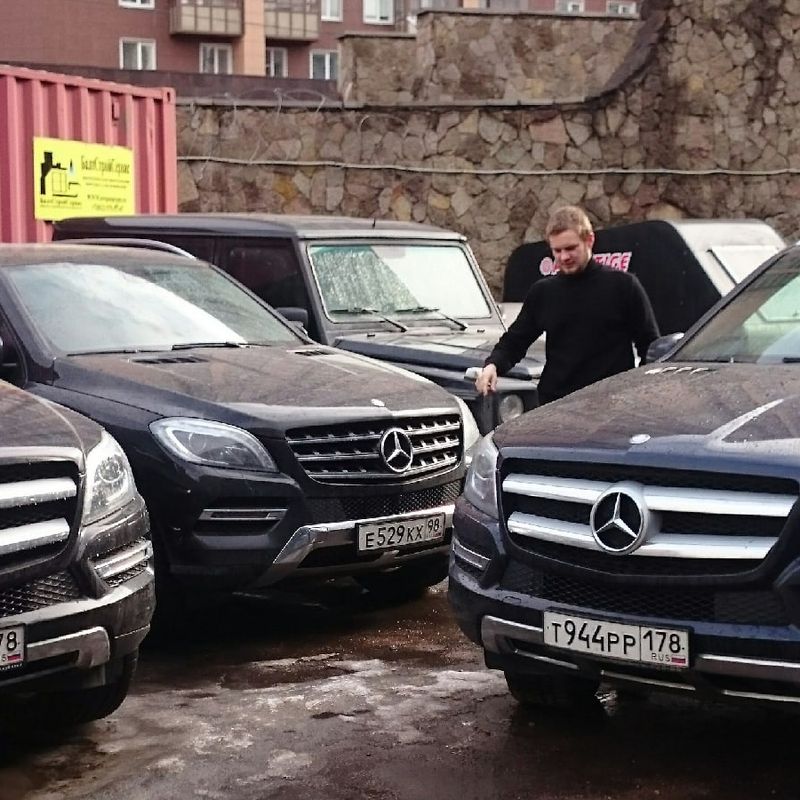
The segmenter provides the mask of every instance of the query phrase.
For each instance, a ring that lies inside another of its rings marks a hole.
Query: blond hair
[[[580,208],[576,206],[563,206],[553,211],[547,224],[545,234],[547,239],[553,235],[559,234],[569,230],[576,232],[584,240],[593,233],[593,227],[586,213]]]

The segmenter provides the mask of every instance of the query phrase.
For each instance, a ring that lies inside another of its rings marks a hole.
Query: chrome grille
[[[762,560],[776,543],[790,511],[799,494],[796,482],[765,477],[668,470],[635,466],[627,470],[621,465],[569,464],[562,462],[526,462],[514,460],[506,463],[502,483],[503,514],[511,539],[530,552],[552,557],[552,547],[559,547],[572,563],[602,571],[647,573],[649,569],[641,564],[627,568],[630,558],[606,553],[592,535],[589,520],[591,508],[605,492],[619,485],[636,488],[651,519],[643,543],[629,554],[638,561],[691,559],[714,566],[712,573],[746,571]],[[726,560],[729,567],[720,569],[718,565]],[[664,574],[656,566],[651,572]]]
[[[0,568],[21,565],[33,558],[37,559],[54,555],[61,551],[69,537],[76,513],[79,477],[76,464],[66,461],[40,461],[25,463],[0,463]]]
[[[384,481],[397,482],[413,477],[441,473],[459,464],[462,453],[462,430],[460,417],[456,414],[427,416],[387,419],[338,425],[290,430],[287,434],[289,445],[306,473],[315,480],[325,483]],[[379,445],[385,433],[395,428],[407,435],[411,443],[412,453],[409,466],[401,472],[390,469],[381,454]]]

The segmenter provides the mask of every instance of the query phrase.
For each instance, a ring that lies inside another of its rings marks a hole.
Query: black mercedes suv
[[[81,412],[104,425],[124,447],[151,515],[159,605],[180,595],[263,588],[295,578],[354,574],[369,589],[414,592],[445,579],[454,500],[462,486],[467,452],[479,433],[465,405],[431,382],[387,364],[315,344],[221,270],[194,259],[131,248],[73,245],[13,245],[0,248],[0,328],[3,375],[23,388]]]
[[[96,719],[111,713],[125,698],[136,663],[139,645],[148,631],[154,604],[154,587],[148,517],[125,455],[113,438],[90,420],[0,381],[0,731],[7,733],[40,723],[48,728]]]
[[[511,692],[525,704],[568,702],[590,698],[600,682],[718,697],[800,702],[800,272],[800,248],[794,246],[771,259],[718,304],[660,361],[603,381],[498,428],[479,444],[456,513],[450,577],[450,599],[463,631],[484,648],[488,666],[504,670]]]

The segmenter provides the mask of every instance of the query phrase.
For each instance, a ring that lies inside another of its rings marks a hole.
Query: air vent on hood
[[[203,358],[194,356],[164,356],[160,357],[131,359],[131,363],[150,364],[167,364],[190,363],[204,363],[208,360]]]
[[[293,353],[298,355],[307,356],[318,356],[331,355],[335,354],[329,350],[325,350],[317,348],[311,348],[307,349],[290,351]]]

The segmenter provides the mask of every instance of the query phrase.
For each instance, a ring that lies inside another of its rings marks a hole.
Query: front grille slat
[[[415,477],[436,475],[457,466],[462,456],[462,427],[459,415],[443,413],[416,417],[399,417],[287,431],[288,443],[299,463],[311,478],[321,483],[398,482]],[[391,468],[381,452],[381,442],[385,434],[392,429],[397,429],[407,448],[410,440],[410,462],[399,471]]]
[[[606,559],[610,572],[620,572],[610,567],[617,555],[605,552],[592,533],[589,516],[592,508],[611,487],[632,489],[650,520],[644,540],[626,556],[655,560],[659,558],[741,562],[742,569],[749,570],[753,563],[764,559],[777,541],[786,519],[797,499],[798,488],[795,482],[777,478],[672,470],[636,465],[527,461],[514,459],[506,461],[502,483],[504,516],[511,540],[535,555],[545,545],[564,546],[573,553],[576,566],[588,561],[588,550],[600,554],[599,560]]]
[[[69,540],[77,512],[78,500],[79,474],[77,464],[67,459],[21,461],[8,459],[4,450],[0,447],[0,569],[14,569],[44,558],[53,558],[63,551]]]

